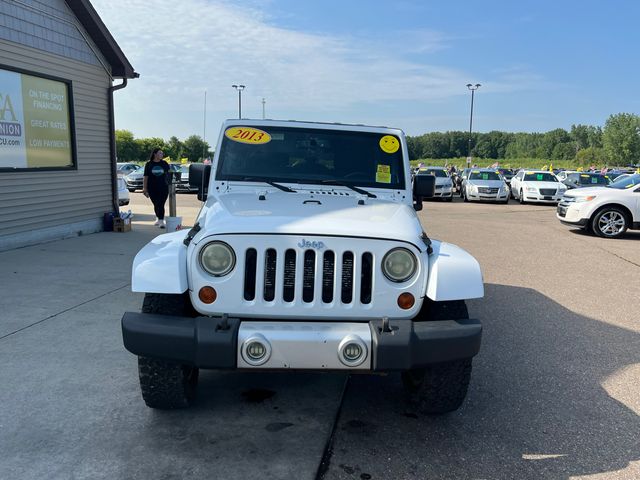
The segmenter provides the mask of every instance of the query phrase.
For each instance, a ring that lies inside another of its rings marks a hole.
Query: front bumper
[[[484,201],[503,202],[507,200],[509,195],[506,191],[502,193],[495,194],[475,193],[477,194],[470,193],[467,195],[467,199],[473,201]]]
[[[255,325],[256,321],[216,317],[182,317],[126,312],[122,318],[122,329],[125,348],[133,354],[172,361],[207,369],[226,369],[249,368],[239,364],[238,345],[238,335],[242,322]],[[363,322],[368,325],[370,336],[369,353],[364,365],[356,369],[376,372],[387,371],[399,371],[423,367],[432,364],[470,358],[478,353],[481,341],[482,327],[478,319],[414,322],[410,320],[391,320],[385,332],[381,320]],[[314,348],[318,342],[318,337],[301,335],[299,339],[289,338],[287,348],[279,351],[279,357],[286,356],[288,351],[303,351]],[[356,368],[344,366],[335,369],[334,357],[339,352],[334,352],[315,367],[303,367],[312,370],[352,370]],[[281,363],[280,369],[296,368],[296,361]],[[259,332],[269,340],[269,329]],[[277,322],[284,326],[297,322]],[[363,323],[349,323],[361,327]]]
[[[524,201],[529,202],[544,203],[551,204],[555,204],[559,203],[562,199],[563,194],[557,195],[547,196],[539,194],[540,193],[523,192]]]

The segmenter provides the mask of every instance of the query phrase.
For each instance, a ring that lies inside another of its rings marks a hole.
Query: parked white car
[[[483,297],[483,280],[478,262],[461,248],[428,237],[415,211],[422,208],[421,198],[434,195],[435,177],[416,174],[412,184],[405,133],[398,129],[353,125],[263,120],[229,120],[223,124],[212,165],[192,164],[189,171],[190,183],[198,188],[198,198],[205,201],[193,228],[157,236],[137,254],[133,263],[132,291],[145,293],[142,312],[126,312],[121,321],[125,348],[138,357],[140,388],[149,408],[186,408],[193,399],[200,369],[255,371],[332,371],[370,373],[399,371],[409,397],[422,412],[442,413],[458,409],[466,395],[473,357],[480,351],[481,323],[468,317],[465,299]]]
[[[467,180],[464,183],[462,194],[464,201],[491,201],[495,202],[508,203],[510,191],[505,179],[499,172],[494,169],[472,169],[469,173]]]
[[[541,170],[520,170],[513,178],[511,182],[511,193],[514,198],[519,200],[522,205],[527,202],[546,203],[558,204],[567,189],[565,185],[559,181],[553,173]]]
[[[640,174],[636,174],[618,180],[605,187],[591,187],[572,190],[566,193],[557,207],[557,218],[565,225],[576,226],[591,231],[599,236],[607,238],[616,238],[621,236],[629,229],[640,229]]]
[[[117,179],[118,193],[118,202],[119,206],[129,205],[130,201],[130,195],[125,182],[122,175],[118,175]]]
[[[451,202],[453,198],[453,182],[446,169],[442,167],[432,166],[424,167],[419,169],[417,175],[431,175],[435,176],[436,183],[435,184],[435,192],[433,196],[434,199],[440,199]]]

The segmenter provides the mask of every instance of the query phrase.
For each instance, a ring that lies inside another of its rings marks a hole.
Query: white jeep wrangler
[[[199,188],[199,198],[205,202],[192,230],[159,235],[138,253],[133,263],[132,290],[146,293],[141,313],[126,312],[122,319],[124,346],[139,358],[139,374],[143,399],[151,408],[176,408],[188,406],[194,397],[199,369],[354,371],[373,373],[399,371],[409,397],[425,413],[443,413],[457,409],[465,398],[470,377],[472,358],[480,351],[481,323],[468,317],[465,299],[483,297],[482,275],[477,261],[461,248],[428,238],[416,216],[424,197],[433,196],[435,180],[433,176],[416,176],[412,186],[405,136],[401,130],[379,127],[282,121],[233,120],[223,123],[213,165],[191,165],[190,182]]]

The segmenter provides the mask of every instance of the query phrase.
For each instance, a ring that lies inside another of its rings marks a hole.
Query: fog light
[[[262,359],[266,354],[267,350],[265,346],[261,343],[257,341],[255,341],[247,345],[246,350],[247,356],[254,361],[258,361]]]
[[[271,353],[271,345],[262,334],[254,334],[242,343],[241,354],[244,360],[249,364],[253,366],[258,366],[264,364],[269,360]]]
[[[367,357],[367,347],[360,337],[356,335],[349,335],[341,341],[338,350],[338,358],[343,364],[349,367],[355,367],[361,365]]]
[[[217,293],[214,288],[209,286],[205,286],[200,289],[198,294],[200,301],[206,304],[210,304],[215,302],[217,298]]]
[[[410,293],[407,292],[400,294],[397,301],[398,305],[401,309],[407,310],[412,308],[413,307],[415,303],[415,299],[413,295]]]
[[[344,356],[347,361],[352,362],[358,360],[362,354],[362,349],[358,344],[354,343],[350,343],[345,346],[343,353]]]

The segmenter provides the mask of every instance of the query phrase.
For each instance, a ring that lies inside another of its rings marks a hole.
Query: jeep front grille
[[[365,252],[358,256],[353,251],[347,251],[339,255],[330,250],[319,252],[308,250],[302,252],[291,249],[282,252],[272,248],[259,252],[254,248],[248,248],[245,253],[243,298],[247,301],[253,301],[258,297],[269,303],[275,301],[279,285],[281,285],[281,297],[284,302],[289,303],[301,300],[304,304],[319,300],[326,304],[332,303],[338,294],[342,304],[351,304],[356,297],[363,304],[371,304],[375,270],[372,252]],[[360,282],[354,282],[356,260],[360,262]],[[257,285],[262,285],[263,292],[256,292]],[[257,282],[259,274],[263,276],[263,282]],[[322,275],[319,280],[316,275]],[[279,262],[283,262],[279,269]],[[262,264],[265,268],[258,268]],[[317,284],[319,291],[315,291]]]

